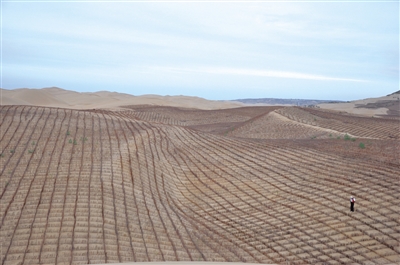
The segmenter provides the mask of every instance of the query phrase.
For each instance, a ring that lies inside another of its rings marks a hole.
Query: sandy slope
[[[392,95],[381,97],[375,98],[371,98],[360,100],[352,101],[348,103],[331,103],[317,104],[320,108],[340,111],[344,111],[349,113],[369,116],[382,115],[386,115],[388,112],[388,108],[356,108],[357,106],[364,105],[371,103],[376,103],[382,101],[398,101],[400,97],[400,94],[392,94]]]
[[[62,109],[30,106],[0,106],[0,113],[0,205],[0,244],[2,264],[93,264],[158,261],[181,261],[240,262],[272,264],[387,264],[399,261],[400,200],[398,196],[399,143],[398,121],[334,113],[317,109],[290,107],[285,108],[257,107],[210,111],[176,108],[141,106],[122,111]],[[317,127],[348,133],[362,138],[348,141],[320,136],[330,133]],[[187,128],[192,125],[209,125],[214,129],[216,123],[229,126],[219,131],[219,135]],[[240,138],[226,137],[224,132],[231,128],[243,129]],[[351,194],[357,197],[356,213],[349,213],[348,199]],[[275,111],[279,113],[271,118],[262,119]],[[273,131],[265,136],[257,131]],[[273,130],[279,125],[281,136]],[[364,149],[358,146],[365,143]]]
[[[186,261],[165,261],[161,262],[125,262],[122,264],[127,265],[172,265],[174,264],[183,265],[187,264],[192,265],[225,265],[228,263],[224,262],[214,262]],[[120,265],[123,263],[105,263],[103,264],[96,264],[99,265]],[[235,262],[229,262],[229,265],[242,265],[245,263]],[[246,265],[260,265],[260,263],[246,263]],[[271,263],[270,263],[267,265],[275,265]]]
[[[170,106],[191,108],[204,109],[223,109],[243,106],[244,104],[238,102],[220,101],[212,101],[197,97],[181,96],[167,96],[149,95],[135,96],[127,94],[114,92],[102,91],[91,93],[81,93],[53,87],[52,88],[34,89],[30,89],[24,88],[11,90],[1,89],[1,105],[30,105],[54,107],[81,109],[108,108],[117,108],[124,105],[149,105]]]
[[[226,262],[214,262],[186,261],[164,261],[162,262],[126,262],[122,264],[127,265],[170,265],[177,264],[182,265],[186,264],[195,265],[226,265]],[[245,263],[236,262],[229,262],[229,265],[242,265]],[[103,264],[96,264],[99,265],[121,265],[121,263],[105,263]],[[248,265],[256,265],[254,264],[260,265],[260,263],[246,263]],[[269,263],[269,265],[273,265],[275,264]]]
[[[135,96],[128,94],[104,91],[80,93],[55,87],[50,88],[36,89],[29,89],[25,88],[9,90],[4,89],[0,89],[0,105],[29,105],[78,109],[95,109],[102,108],[117,109],[122,106],[129,105],[147,105],[168,106],[190,108],[201,109],[206,110],[225,109],[245,106],[247,105],[239,102],[225,101],[212,101],[197,97],[181,96],[169,96],[149,95]],[[321,108],[369,116],[382,115],[388,114],[388,108],[383,107],[369,108],[359,107],[367,104],[385,101],[399,101],[400,94],[396,93],[388,96],[354,101],[347,103],[326,103],[317,105]]]

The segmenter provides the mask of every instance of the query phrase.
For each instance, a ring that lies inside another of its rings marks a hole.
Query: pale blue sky
[[[302,98],[351,100],[386,95],[399,89],[399,1],[305,2],[163,2],[125,2],[11,1],[2,1],[2,87],[7,89],[24,87],[35,88],[55,86],[80,92],[106,90],[133,94],[188,95],[220,100],[244,98]]]

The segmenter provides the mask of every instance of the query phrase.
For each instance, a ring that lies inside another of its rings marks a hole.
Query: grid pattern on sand
[[[337,131],[329,130],[316,126],[312,123],[295,121],[280,114],[277,110],[264,115],[244,124],[236,129],[231,131],[228,135],[231,136],[244,138],[263,139],[309,139],[311,138],[326,139],[343,135],[343,133]]]
[[[340,113],[309,108],[288,107],[277,110],[277,112],[292,120],[303,123],[310,124],[323,128],[330,129],[351,134],[358,137],[384,139],[400,139],[400,126],[399,121],[391,119],[382,118],[364,117]]]
[[[150,123],[109,111],[82,111],[40,107],[4,106],[1,110],[1,158],[0,178],[1,264],[75,264],[153,261],[219,261],[265,263],[280,263],[289,262],[299,264],[322,263],[385,264],[399,262],[399,239],[400,235],[398,167],[364,162],[360,160],[344,160],[338,156],[316,150],[261,144],[199,132],[184,127]],[[349,214],[348,195],[354,195],[357,199],[356,212]]]
[[[124,106],[130,111],[125,111],[124,114],[149,122],[183,126],[195,126],[216,124],[225,123],[241,123],[260,115],[280,107],[246,107],[230,109],[210,110],[189,109],[185,108],[153,106],[144,105],[142,106]]]

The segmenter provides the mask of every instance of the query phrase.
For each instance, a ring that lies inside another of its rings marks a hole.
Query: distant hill
[[[36,89],[22,88],[9,90],[0,88],[1,96],[0,105],[28,105],[79,109],[116,108],[121,106],[132,105],[146,105],[169,106],[202,109],[223,109],[230,108],[241,107],[244,105],[238,102],[208,100],[203,98],[190,96],[171,96],[149,95],[144,95],[136,96],[124,93],[104,91],[92,92],[78,92],[55,87]]]
[[[386,96],[371,98],[363,99],[344,103],[330,104],[320,104],[316,107],[322,108],[340,111],[343,111],[354,114],[358,114],[377,117],[381,117],[399,119],[400,117],[400,90]]]
[[[256,99],[239,99],[233,100],[246,104],[253,104],[274,105],[287,105],[304,106],[315,105],[325,103],[343,103],[344,101],[330,100],[326,100],[304,99],[288,99],[266,98],[258,98]]]
[[[397,91],[386,96],[392,96],[393,95],[400,94],[400,90]]]

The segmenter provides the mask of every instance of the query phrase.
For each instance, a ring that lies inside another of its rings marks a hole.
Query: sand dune
[[[223,262],[271,264],[399,264],[399,239],[398,154],[400,149],[398,121],[390,117],[378,119],[313,108],[285,107],[247,107],[210,110],[192,109],[232,107],[235,103],[211,101],[195,97],[146,95],[138,97],[114,92],[79,93],[55,88],[40,89],[1,90],[1,104],[15,106],[0,106],[0,205],[1,264],[117,264],[137,262],[156,265],[191,264],[219,264]],[[375,100],[354,102],[355,107],[365,106],[367,110],[390,104],[383,100]],[[357,197],[356,212],[349,212],[349,195]],[[37,107],[25,105],[44,105],[64,108]]]
[[[105,91],[91,92],[84,92],[82,93],[63,89],[56,87],[39,89],[31,89],[25,88],[9,90],[5,89],[0,89],[1,92],[0,105],[28,105],[65,108],[78,109],[97,109],[101,108],[114,109],[119,109],[123,106],[142,105],[151,105],[190,108],[206,110],[226,109],[246,106],[246,104],[232,101],[213,101],[198,97],[184,96],[163,96],[148,94],[149,95],[134,96],[129,94]],[[320,108],[367,116],[398,115],[400,107],[400,94],[397,92],[387,96],[376,98],[371,98],[344,103],[326,103],[316,105]],[[252,103],[251,106],[256,106]]]
[[[156,262],[152,261],[154,262],[124,262],[124,265],[168,265],[179,264],[184,265],[182,264],[199,265],[205,265],[203,264],[210,265],[226,265],[226,262],[207,262],[193,261],[189,262],[185,261],[170,261]],[[121,263],[105,263],[103,264],[96,264],[99,265],[121,265]],[[243,265],[243,263],[239,262],[229,262],[229,265]],[[247,265],[258,264],[260,263],[246,263]],[[270,264],[268,265],[272,265],[274,264]]]
[[[390,109],[395,109],[400,110],[400,94],[397,92],[390,95],[382,97],[374,98],[369,98],[361,100],[352,101],[347,103],[329,103],[317,104],[320,108],[333,110],[340,111],[344,111],[349,113],[370,116],[374,116],[385,115],[389,114]],[[392,102],[391,108],[384,107],[380,107],[379,103],[383,102]]]
[[[113,264],[131,262],[158,262],[169,261],[171,265],[200,261],[275,264],[387,264],[399,262],[400,203],[398,177],[399,166],[400,134],[397,120],[363,117],[311,108],[287,107],[247,107],[222,110],[204,110],[154,106],[131,106],[121,110],[79,110],[29,106],[0,106],[0,206],[0,259],[4,265],[53,264]],[[356,212],[349,212],[349,195],[357,197]],[[357,136],[353,138],[336,135],[333,131]]]
[[[55,87],[50,88],[36,89],[30,89],[24,88],[11,90],[1,89],[1,105],[29,105],[78,109],[116,108],[125,105],[154,105],[193,108],[209,110],[214,109],[223,109],[244,106],[244,104],[238,102],[222,101],[212,101],[197,97],[181,96],[167,96],[151,95],[135,96],[128,94],[104,91],[81,93],[62,89]]]
[[[168,261],[156,262],[152,261],[154,262],[124,262],[124,265],[184,265],[188,264],[193,265],[226,265],[226,262],[209,262],[193,261],[187,262],[189,261]],[[121,263],[104,263],[102,264],[96,264],[99,265],[121,265]],[[229,262],[229,265],[243,265],[243,263],[239,262]],[[259,263],[246,263],[246,265],[253,265],[257,264],[259,265]],[[275,265],[271,263],[270,263],[267,265]]]

